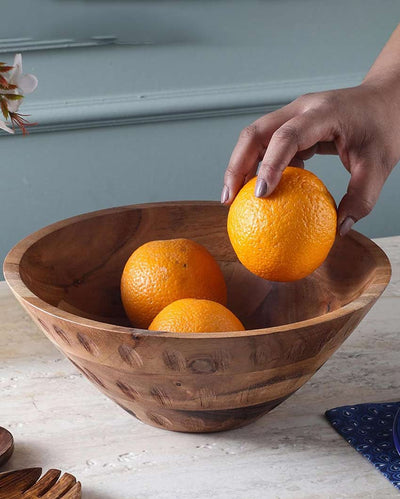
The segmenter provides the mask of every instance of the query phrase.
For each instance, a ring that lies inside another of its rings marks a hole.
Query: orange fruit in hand
[[[144,244],[135,250],[128,260],[124,268],[121,281],[121,298],[127,315],[133,325],[142,328],[147,328],[155,316],[167,305],[181,298],[199,298],[213,300],[226,305],[227,291],[223,275],[216,261],[205,247],[189,239],[173,239],[169,240],[152,241]]]
[[[238,318],[232,312],[222,305],[213,301],[208,300],[187,298],[178,300],[168,305],[157,315],[149,326],[149,330],[186,333],[193,332],[216,332],[243,331],[244,327]]]
[[[254,194],[256,177],[249,181],[240,191],[230,207],[227,227],[230,240],[238,258],[245,267],[258,276],[273,281],[292,281],[300,279],[308,275],[321,265],[326,258],[334,242],[336,234],[337,218],[335,201],[321,180],[314,174],[306,170],[289,166],[284,171],[280,182],[274,192],[268,198],[256,198]]]

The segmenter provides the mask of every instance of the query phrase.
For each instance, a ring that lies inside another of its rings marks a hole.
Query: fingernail
[[[264,197],[267,193],[267,186],[266,182],[262,179],[261,178],[257,178],[255,190],[255,196],[261,198],[259,197]]]
[[[345,218],[345,219],[341,224],[339,230],[340,237],[345,235],[349,232],[353,225],[354,225],[355,221],[352,217],[349,216]]]
[[[227,186],[225,184],[222,190],[221,197],[221,203],[224,204],[228,201],[229,197],[229,190]]]

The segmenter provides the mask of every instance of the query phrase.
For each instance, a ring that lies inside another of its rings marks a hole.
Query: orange
[[[176,300],[183,298],[200,298],[213,300],[226,305],[227,291],[223,275],[217,263],[205,247],[189,239],[173,239],[169,240],[152,241],[144,244],[135,250],[128,260],[123,271],[121,282],[121,297],[127,315],[133,325],[142,328],[147,328],[155,316],[166,306]]]
[[[250,180],[239,192],[229,210],[227,227],[231,243],[241,263],[254,274],[272,281],[292,281],[300,279],[308,275],[321,265],[326,258],[335,240],[337,221],[337,215],[335,201],[321,180],[314,174],[306,170],[289,166],[284,171],[280,182],[274,192],[268,198],[255,198],[254,191],[257,177]]]
[[[186,333],[193,332],[216,332],[243,331],[244,327],[238,318],[232,312],[222,305],[213,301],[207,300],[186,298],[178,300],[168,305],[157,315],[149,326],[149,330]]]

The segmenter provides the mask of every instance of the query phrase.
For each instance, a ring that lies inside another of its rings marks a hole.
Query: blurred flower
[[[2,129],[10,133],[14,133],[14,131],[11,127],[10,129],[3,120],[0,120],[0,129]]]
[[[15,127],[17,126],[22,129],[23,135],[27,134],[26,128],[37,123],[29,123],[23,114],[18,113],[19,108],[25,95],[31,93],[36,89],[38,82],[37,78],[33,75],[29,74],[23,74],[22,69],[22,58],[21,54],[16,54],[14,60],[13,66],[8,66],[4,63],[0,61],[0,109],[5,119],[11,119],[11,129],[5,121],[0,120],[0,128],[10,133],[14,133]]]

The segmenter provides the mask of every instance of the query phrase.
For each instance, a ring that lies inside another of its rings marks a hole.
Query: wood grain
[[[300,388],[323,364],[351,333],[383,291],[390,279],[390,264],[384,252],[367,238],[353,231],[347,237],[338,239],[325,263],[310,276],[294,283],[274,283],[255,277],[239,264],[226,235],[226,208],[214,202],[180,202],[130,206],[86,214],[46,227],[20,242],[7,256],[4,267],[6,279],[17,298],[50,340],[101,390],[130,413],[149,424],[176,431],[205,432],[223,430],[242,426],[260,417]],[[186,237],[204,244],[219,262],[227,281],[230,307],[249,330],[237,333],[191,333],[187,334],[150,332],[130,327],[120,301],[119,283],[123,265],[133,251],[147,240]]]
[[[0,427],[0,466],[6,463],[10,458],[13,452],[14,448],[14,440],[12,435],[9,431],[4,428]]]
[[[0,473],[0,499],[81,499],[81,483],[76,481],[73,475],[66,473],[62,475],[60,470],[55,469],[51,469],[40,478],[42,472],[42,468],[28,468],[24,469],[16,470]]]

